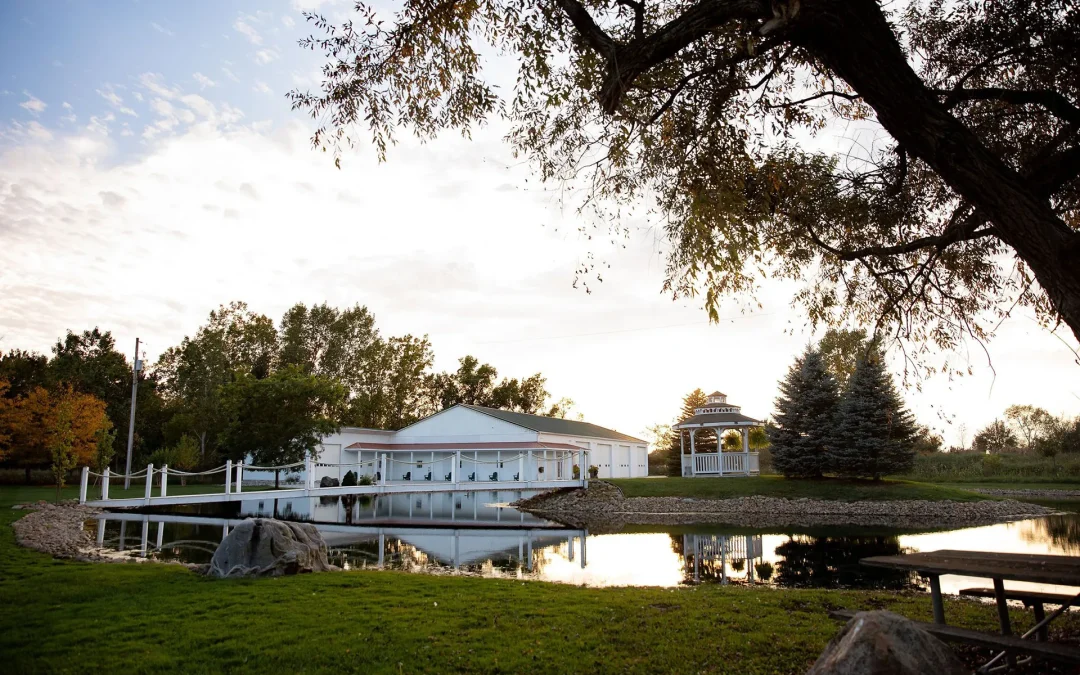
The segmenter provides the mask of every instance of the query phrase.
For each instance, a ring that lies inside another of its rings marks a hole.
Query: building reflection
[[[1033,543],[1042,543],[1048,541],[1066,553],[1072,555],[1080,554],[1080,514],[1064,514],[1051,516],[1027,522],[1022,533],[1024,540]]]
[[[673,550],[683,557],[684,579],[686,583],[700,583],[704,581],[714,581],[725,585],[734,579],[751,583],[755,581],[755,570],[762,559],[762,538],[760,534],[750,535],[716,535],[687,534],[683,535],[672,535]]]

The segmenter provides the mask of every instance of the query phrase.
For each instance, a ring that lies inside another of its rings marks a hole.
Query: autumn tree
[[[8,383],[7,393],[2,395],[13,398],[23,396],[37,387],[45,387],[49,384],[48,359],[45,355],[20,349],[12,349],[5,353],[0,353],[0,379]]]
[[[6,438],[7,461],[24,470],[29,484],[31,469],[46,468],[53,464],[54,436],[62,425],[65,438],[69,429],[71,434],[70,448],[65,440],[65,454],[70,450],[79,465],[90,465],[95,457],[101,429],[108,429],[111,424],[107,416],[105,403],[92,395],[77,392],[68,387],[59,387],[54,393],[39,386],[24,396],[6,402],[0,416],[0,437]]]
[[[47,443],[50,451],[51,463],[50,467],[56,486],[56,500],[59,501],[62,489],[67,475],[77,464],[78,459],[76,454],[74,422],[70,397],[65,397],[57,403],[49,431]]]
[[[469,3],[405,0],[391,17],[359,2],[354,20],[339,26],[311,13],[317,33],[300,44],[326,54],[320,92],[291,91],[292,104],[319,121],[312,143],[336,150],[370,138],[381,158],[402,129],[426,141],[444,130],[465,133],[497,116],[508,120],[511,149],[529,161],[543,180],[581,196],[591,214],[621,232],[634,215],[660,221],[671,246],[665,288],[680,295],[701,292],[713,319],[726,296],[753,293],[764,276],[803,281],[795,297],[813,322],[874,324],[915,345],[927,340],[947,349],[968,336],[984,338],[1015,303],[1033,308],[1044,322],[1064,321],[1080,339],[1080,91],[1076,55],[1080,50],[1080,8],[1071,1],[1001,2],[922,0],[884,5],[876,0],[481,0]],[[852,123],[875,143],[825,144],[815,137]],[[504,82],[485,69],[490,51],[502,51],[518,67],[515,79]]]

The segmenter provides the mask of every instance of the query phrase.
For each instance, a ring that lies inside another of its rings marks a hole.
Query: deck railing
[[[704,453],[692,455],[682,455],[683,476],[704,475],[755,475],[759,473],[759,453],[721,452],[717,453]]]

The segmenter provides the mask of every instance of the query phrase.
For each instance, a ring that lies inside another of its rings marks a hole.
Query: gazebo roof
[[[729,427],[752,426],[762,426],[763,422],[735,412],[728,412],[724,413],[718,413],[696,414],[691,417],[681,421],[671,428],[680,429],[704,427]]]

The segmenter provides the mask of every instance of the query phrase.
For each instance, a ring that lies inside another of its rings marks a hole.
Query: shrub
[[[357,474],[351,470],[346,473],[341,482],[341,486],[357,486]]]
[[[579,465],[573,464],[572,471],[573,479],[577,480],[580,479],[581,470]]]
[[[595,465],[591,465],[588,470],[590,479],[598,479],[599,467]]]
[[[770,580],[774,572],[774,567],[770,562],[765,561],[754,564],[754,569],[758,579],[766,582]]]
[[[357,480],[357,485],[364,486],[369,486],[374,484],[374,480],[372,476],[368,475],[361,475]]]

